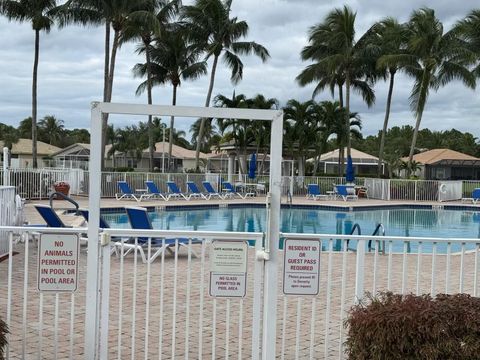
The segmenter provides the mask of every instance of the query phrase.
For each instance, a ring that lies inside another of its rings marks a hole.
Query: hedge
[[[353,307],[350,312],[345,324],[348,329],[348,335],[345,345],[347,356],[352,360],[381,359],[422,359],[429,360],[454,359],[464,360],[480,358],[480,298],[472,297],[466,294],[448,295],[440,294],[433,298],[428,295],[417,296],[413,295],[401,295],[390,293],[382,293],[375,297],[368,296],[366,301]]]

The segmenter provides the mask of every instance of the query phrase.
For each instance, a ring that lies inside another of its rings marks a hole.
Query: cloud
[[[345,4],[357,11],[357,36],[361,35],[376,21],[387,16],[395,16],[401,21],[406,21],[413,10],[431,3],[424,1],[349,0],[345,1],[331,0],[234,0],[231,14],[248,22],[250,30],[247,39],[266,45],[272,57],[265,65],[257,57],[244,57],[244,79],[234,87],[229,80],[230,74],[223,64],[219,66],[213,93],[229,95],[234,91],[251,96],[261,93],[268,97],[278,98],[283,105],[291,98],[309,100],[314,86],[300,87],[295,83],[295,76],[308,64],[301,61],[299,54],[307,42],[307,30],[313,25],[321,21],[330,10]],[[39,118],[51,113],[64,120],[67,128],[90,127],[90,101],[101,100],[103,91],[103,27],[84,27],[72,26],[60,30],[54,29],[48,34],[41,33],[38,96]],[[0,31],[3,35],[0,53],[0,122],[16,125],[31,113],[31,84],[34,34],[29,24],[20,24],[0,18]],[[476,94],[459,83],[454,82],[430,95],[421,126],[440,130],[454,128],[472,132],[475,136],[480,137],[476,120],[480,115],[480,100]],[[136,54],[134,44],[126,44],[118,52],[112,101],[146,103],[146,96],[135,97],[135,91],[140,81],[132,77],[131,68],[143,58]],[[388,84],[380,81],[375,87],[377,102],[369,110],[357,95],[352,95],[352,110],[359,112],[363,122],[365,135],[377,133],[383,122]],[[398,73],[395,84],[390,125],[414,124],[415,119],[410,110],[408,98],[412,87],[412,79]],[[184,82],[178,92],[178,105],[204,106],[209,77],[204,77],[196,82]],[[472,9],[470,2],[454,2],[443,0],[435,0],[435,10],[447,29]],[[171,87],[156,87],[153,93],[154,104],[171,104]],[[112,116],[110,121],[119,127],[144,118],[139,117]],[[179,119],[176,123],[180,129],[188,130],[194,119]],[[318,96],[318,100],[331,99],[330,94],[326,92]]]

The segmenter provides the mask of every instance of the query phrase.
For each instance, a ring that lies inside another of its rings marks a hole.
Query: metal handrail
[[[378,223],[373,233],[372,232],[372,236],[379,236],[379,232],[381,231],[381,232],[380,236],[385,236],[385,228],[383,224],[382,223]],[[385,241],[382,241],[382,253],[385,254]],[[370,252],[372,248],[371,246],[372,240],[369,240],[368,244],[368,248],[369,252]]]
[[[351,230],[350,235],[353,235],[355,231],[356,229],[359,236],[360,234],[361,236],[361,228],[359,224],[357,223],[355,223]]]
[[[49,203],[51,208],[53,209],[53,200],[58,196],[69,202],[75,206],[76,211],[76,215],[80,215],[79,210],[79,205],[76,201],[64,194],[60,192],[52,192],[49,196]]]

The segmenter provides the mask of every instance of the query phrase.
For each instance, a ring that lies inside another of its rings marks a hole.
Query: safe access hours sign
[[[77,290],[78,276],[79,238],[76,234],[45,233],[40,235],[38,254],[38,290],[42,292],[73,292]]]
[[[283,291],[285,295],[318,295],[319,289],[321,240],[299,239],[286,239],[284,242],[284,258],[283,281]]]

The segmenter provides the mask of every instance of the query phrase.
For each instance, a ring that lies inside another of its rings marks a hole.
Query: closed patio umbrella
[[[248,178],[253,179],[256,177],[256,155],[254,152],[251,156],[249,164]]]
[[[353,164],[351,156],[348,156],[347,160],[346,173],[345,177],[347,183],[352,183],[355,181],[355,177]]]

